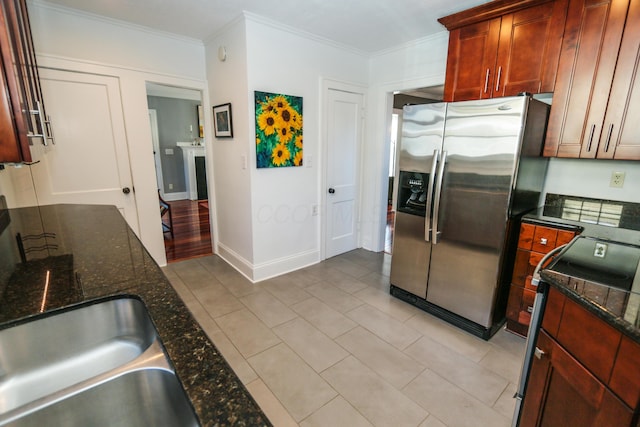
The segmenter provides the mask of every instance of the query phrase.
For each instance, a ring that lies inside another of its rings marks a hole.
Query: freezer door
[[[432,162],[434,150],[441,150],[442,144],[447,103],[434,103],[421,105],[408,105],[403,108],[402,125],[399,158],[399,170],[416,172],[429,173]]]
[[[434,212],[434,239],[432,250],[427,296],[428,301],[485,327],[492,326],[492,316],[505,240],[509,204],[522,132],[523,116],[528,100],[525,96],[496,99],[453,103],[448,105],[442,157],[446,159],[441,177],[440,195],[436,193],[438,212]]]
[[[396,212],[390,281],[394,285],[411,293],[423,299],[426,297],[427,282],[431,245],[425,241],[425,218],[417,215],[408,214],[403,212]]]

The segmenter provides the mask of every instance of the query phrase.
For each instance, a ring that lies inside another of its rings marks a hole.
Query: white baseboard
[[[166,201],[172,201],[183,200],[188,199],[188,192],[176,192],[172,193],[164,193],[163,199]]]
[[[218,242],[216,255],[220,256],[223,259],[241,274],[245,277],[252,282],[254,282],[253,277],[253,264],[220,242]]]
[[[317,249],[290,256],[254,265],[218,241],[218,248],[217,255],[221,257],[235,269],[253,283],[261,281],[297,270],[320,262],[320,253]]]
[[[254,265],[253,273],[254,281],[257,282],[291,272],[320,262],[320,254],[319,250],[311,250],[309,251],[285,257]]]

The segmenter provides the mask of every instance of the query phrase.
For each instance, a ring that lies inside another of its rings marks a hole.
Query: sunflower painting
[[[256,141],[257,168],[265,168],[299,166],[303,166],[303,120],[302,97],[255,91]]]

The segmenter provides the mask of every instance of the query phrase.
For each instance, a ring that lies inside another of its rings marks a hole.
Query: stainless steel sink
[[[93,302],[45,314],[30,321],[0,330],[0,425],[38,425],[45,415],[49,425],[54,420],[56,425],[89,425],[82,422],[71,422],[74,418],[96,420],[103,416],[116,417],[123,412],[132,423],[116,423],[116,425],[167,425],[164,420],[172,420],[172,414],[181,419],[188,413],[191,417],[173,425],[197,425],[197,419],[173,370],[144,304],[136,298],[122,297]],[[157,419],[162,422],[154,424],[150,419]]]
[[[49,425],[66,426],[179,426],[199,426],[198,421],[175,375],[166,371],[154,369],[148,369],[126,373],[121,376],[17,419],[10,425],[18,427],[40,427]]]

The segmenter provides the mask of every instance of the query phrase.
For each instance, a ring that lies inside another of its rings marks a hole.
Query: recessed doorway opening
[[[171,86],[147,82],[147,101],[149,109],[158,194],[167,263],[212,254],[211,211],[206,172],[207,155],[202,106],[202,93],[198,90]]]
[[[391,114],[391,126],[388,143],[389,151],[389,162],[388,175],[389,179],[388,196],[388,200],[386,208],[387,215],[385,231],[384,252],[391,254],[393,246],[393,241],[395,218],[395,209],[397,197],[397,183],[396,174],[398,170],[398,160],[402,137],[403,107],[406,105],[417,105],[437,102],[441,102],[443,98],[444,85],[435,86],[398,91],[394,92],[393,99],[393,108]]]

